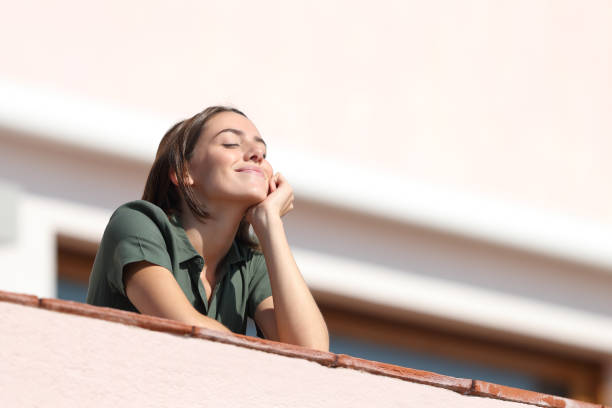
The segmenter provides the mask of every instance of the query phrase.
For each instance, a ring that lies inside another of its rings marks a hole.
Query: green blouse
[[[164,267],[172,273],[187,298],[196,310],[205,315],[215,319],[236,333],[246,333],[247,317],[254,318],[254,312],[261,301],[272,295],[265,260],[262,254],[237,241],[234,242],[220,265],[221,277],[214,288],[209,305],[200,276],[205,261],[192,246],[178,218],[174,216],[168,217],[160,207],[146,201],[140,200],[124,204],[113,213],[107,226],[97,253],[90,277],[87,299],[86,303],[138,312],[126,295],[123,278],[123,270],[126,265],[134,262],[145,261]]]

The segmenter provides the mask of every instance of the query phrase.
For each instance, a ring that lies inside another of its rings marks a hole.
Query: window
[[[61,299],[81,302],[85,302],[86,298],[89,277],[97,249],[97,243],[88,242],[60,235],[57,239],[57,297]]]
[[[494,383],[592,402],[598,401],[598,387],[602,382],[602,367],[597,361],[575,358],[543,349],[524,340],[519,344],[518,340],[512,341],[503,338],[495,339],[476,332],[470,334],[456,328],[445,330],[404,318],[386,318],[380,316],[399,316],[381,309],[379,314],[359,312],[355,310],[356,301],[352,301],[352,308],[338,306],[338,302],[329,302],[331,294],[318,294],[317,298],[330,332],[330,347],[332,352],[347,354],[362,358],[458,377],[483,380]]]

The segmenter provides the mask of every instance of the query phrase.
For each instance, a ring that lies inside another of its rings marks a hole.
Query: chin
[[[251,206],[259,203],[263,201],[267,196],[267,192],[248,192],[250,193],[245,196],[245,199],[249,201]]]
[[[242,191],[238,194],[233,195],[233,201],[239,201],[244,203],[249,206],[255,205],[263,201],[267,196],[267,191],[263,191],[262,189],[257,189],[253,188],[246,191]]]

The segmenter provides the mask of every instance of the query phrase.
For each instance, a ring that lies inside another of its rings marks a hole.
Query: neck
[[[241,206],[235,203],[224,203],[221,205],[211,205],[207,204],[206,209],[210,216],[206,220],[201,220],[193,215],[187,205],[183,203],[182,207],[181,218],[183,227],[190,242],[196,251],[202,255],[205,261],[206,270],[214,273],[219,263],[229,250],[237,232],[238,228],[246,210],[243,205]]]

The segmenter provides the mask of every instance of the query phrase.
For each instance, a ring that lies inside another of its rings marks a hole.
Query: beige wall
[[[134,407],[203,406],[221,404],[225,407],[312,407],[403,406],[494,408],[506,408],[527,406],[522,404],[477,397],[470,397],[448,390],[342,368],[329,368],[301,359],[284,357],[229,345],[145,330],[120,324],[0,302],[0,315],[4,316],[0,331],[0,380],[3,404],[7,406],[79,406],[84,404],[91,407],[126,406]]]
[[[608,1],[455,1],[309,2],[188,2],[112,1],[96,4],[66,0],[49,3],[33,1],[11,2],[0,19],[0,77],[80,94],[106,102],[179,118],[212,103],[233,103],[247,111],[273,146],[285,145],[341,158],[358,166],[388,171],[403,178],[496,196],[548,210],[555,210],[612,223],[612,191],[604,183],[611,169],[608,154],[612,146],[612,65],[612,4]]]

